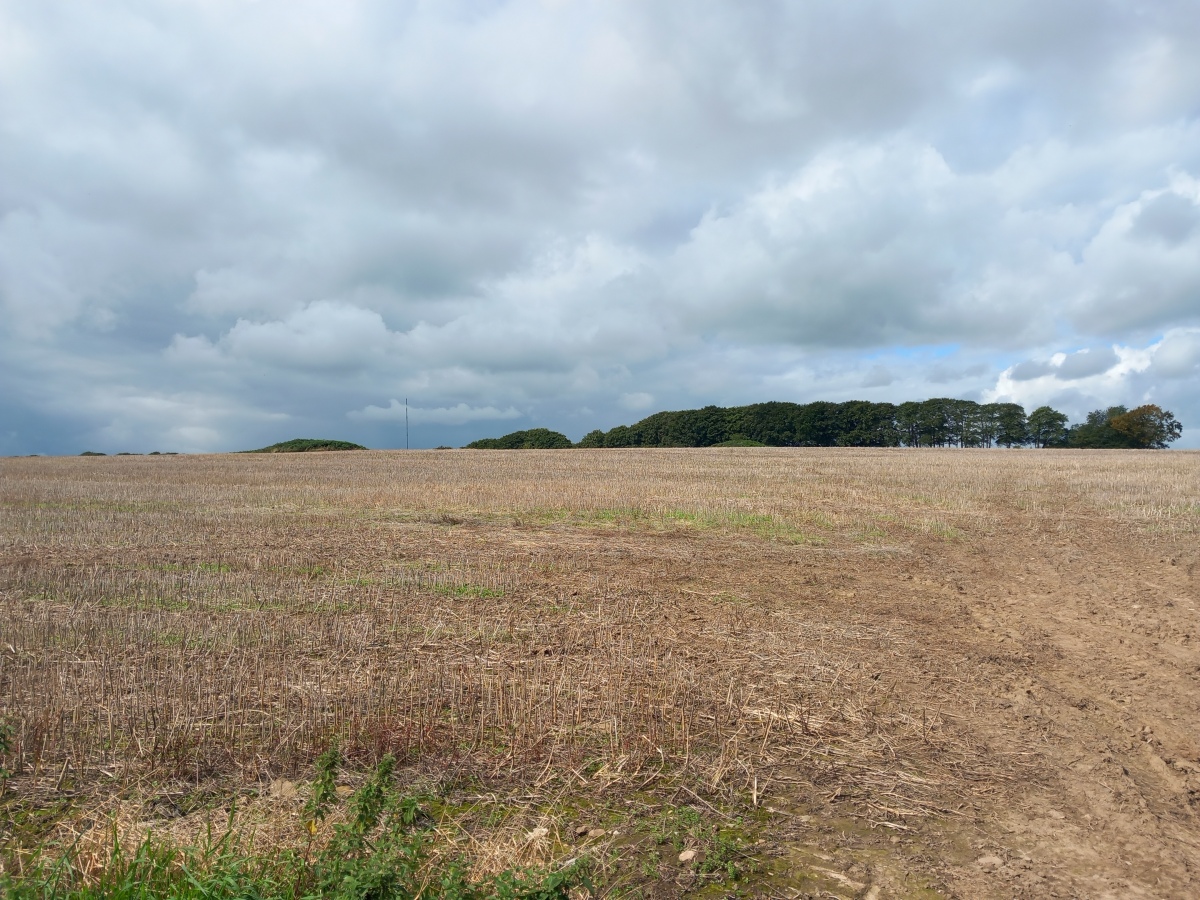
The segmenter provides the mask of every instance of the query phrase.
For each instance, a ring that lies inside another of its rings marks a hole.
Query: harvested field
[[[298,846],[308,839],[300,816],[317,754],[337,743],[348,761],[340,777],[350,788],[386,753],[396,755],[400,780],[428,791],[438,834],[481,875],[517,864],[552,866],[585,854],[595,866],[597,892],[626,896],[931,897],[1196,897],[1200,885],[1200,453],[1170,452],[753,449],[419,452],[0,460],[0,716],[13,729],[0,820],[5,867],[18,872],[40,852],[73,844],[100,861],[110,835],[155,832],[186,843],[231,814],[258,846]]]

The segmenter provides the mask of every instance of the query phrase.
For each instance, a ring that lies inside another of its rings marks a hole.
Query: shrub
[[[483,439],[467,444],[465,449],[567,449],[573,447],[572,443],[564,434],[544,428],[537,428],[510,433],[500,438]]]
[[[306,439],[299,438],[277,443],[257,450],[243,451],[250,453],[278,453],[364,450],[369,449],[356,443],[337,440],[315,439]]]

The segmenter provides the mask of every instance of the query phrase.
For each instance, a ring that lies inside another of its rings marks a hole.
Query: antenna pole
[[[409,426],[408,403],[407,396],[405,399],[405,414],[406,436],[406,450],[410,449],[409,444]]]

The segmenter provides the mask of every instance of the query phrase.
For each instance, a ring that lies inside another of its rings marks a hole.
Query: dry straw
[[[615,779],[632,789],[684,771],[695,790],[744,792],[754,802],[788,784],[816,785],[830,799],[851,798],[870,819],[902,828],[905,817],[955,813],[942,786],[966,773],[985,794],[1020,769],[1022,747],[1001,759],[965,727],[966,703],[952,677],[933,682],[924,652],[874,598],[853,596],[853,572],[900,572],[922,542],[969,542],[995,527],[998,504],[1021,508],[1038,527],[1070,528],[1060,496],[1170,541],[1195,541],[1198,523],[1196,458],[1182,453],[1083,455],[1064,451],[634,451],[379,453],[0,461],[0,713],[14,725],[13,783],[30,796],[73,791],[100,799],[131,783],[224,779],[243,784],[301,775],[332,741],[363,765],[389,752],[417,766],[519,775],[525,785]],[[514,833],[492,837],[501,857],[539,858],[541,843]]]

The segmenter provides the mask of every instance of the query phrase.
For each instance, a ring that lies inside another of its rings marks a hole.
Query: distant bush
[[[250,453],[288,453],[363,450],[369,449],[361,445],[347,441],[316,439],[302,439],[298,438],[275,444],[257,450],[243,451]]]
[[[544,428],[536,428],[511,433],[502,437],[477,440],[466,445],[465,449],[567,449],[575,446],[564,434]]]
[[[101,452],[92,451],[83,451],[79,456],[90,457],[100,457],[105,456],[108,454]]]

